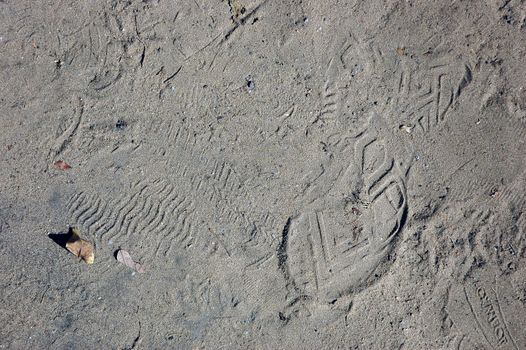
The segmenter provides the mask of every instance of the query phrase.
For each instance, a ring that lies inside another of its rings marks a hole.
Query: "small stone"
[[[246,86],[249,93],[253,91],[255,88],[255,84],[251,77],[250,76],[246,78]]]
[[[127,122],[123,120],[119,119],[116,123],[116,125],[115,125],[117,129],[122,130],[126,128],[127,126]]]

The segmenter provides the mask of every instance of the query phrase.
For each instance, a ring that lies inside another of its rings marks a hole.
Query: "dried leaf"
[[[54,162],[55,169],[56,168],[60,170],[67,170],[71,168],[71,166],[67,163],[61,160]]]
[[[396,53],[400,56],[404,56],[405,54],[405,47],[399,47],[396,49]]]
[[[135,262],[127,251],[121,249],[117,251],[116,257],[118,261],[140,273],[144,273],[145,271],[144,267],[139,263]]]
[[[72,232],[71,236],[66,244],[66,248],[72,253],[76,256],[81,258],[83,260],[88,264],[93,264],[94,260],[94,253],[92,244],[90,242],[80,238],[80,230],[77,228],[72,228],[71,231]]]

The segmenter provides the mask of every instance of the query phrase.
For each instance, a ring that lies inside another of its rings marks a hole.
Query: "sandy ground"
[[[244,0],[128,1],[39,1],[1,0],[0,15],[0,348],[11,349],[457,349],[526,349],[526,194],[526,5],[523,0],[389,1]],[[49,238],[49,234],[65,233],[73,226],[95,247],[95,263],[89,266]],[[116,251],[123,248],[146,270],[141,275],[116,260]],[[71,169],[58,169],[56,161],[68,163]]]

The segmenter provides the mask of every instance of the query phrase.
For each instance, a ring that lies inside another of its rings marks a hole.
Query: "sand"
[[[526,323],[526,5],[520,0],[427,1],[201,0],[173,1],[88,1],[84,2],[3,0],[0,9],[0,349],[526,349]],[[83,239],[93,244],[95,261],[89,266],[48,236],[65,233],[77,226]],[[129,253],[130,268],[115,259],[120,249]],[[132,270],[139,263],[144,273]]]

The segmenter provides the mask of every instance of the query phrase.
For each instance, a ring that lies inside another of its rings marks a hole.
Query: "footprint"
[[[407,208],[407,199],[405,181],[409,165],[403,166],[392,157],[379,132],[382,119],[377,115],[372,115],[366,130],[359,134],[354,144],[354,156],[348,167],[336,181],[330,191],[314,205],[310,205],[299,215],[291,219],[284,231],[281,252],[282,269],[288,282],[292,294],[323,302],[329,302],[362,289],[378,278],[392,262],[388,255],[394,247],[396,239],[404,225]]]

